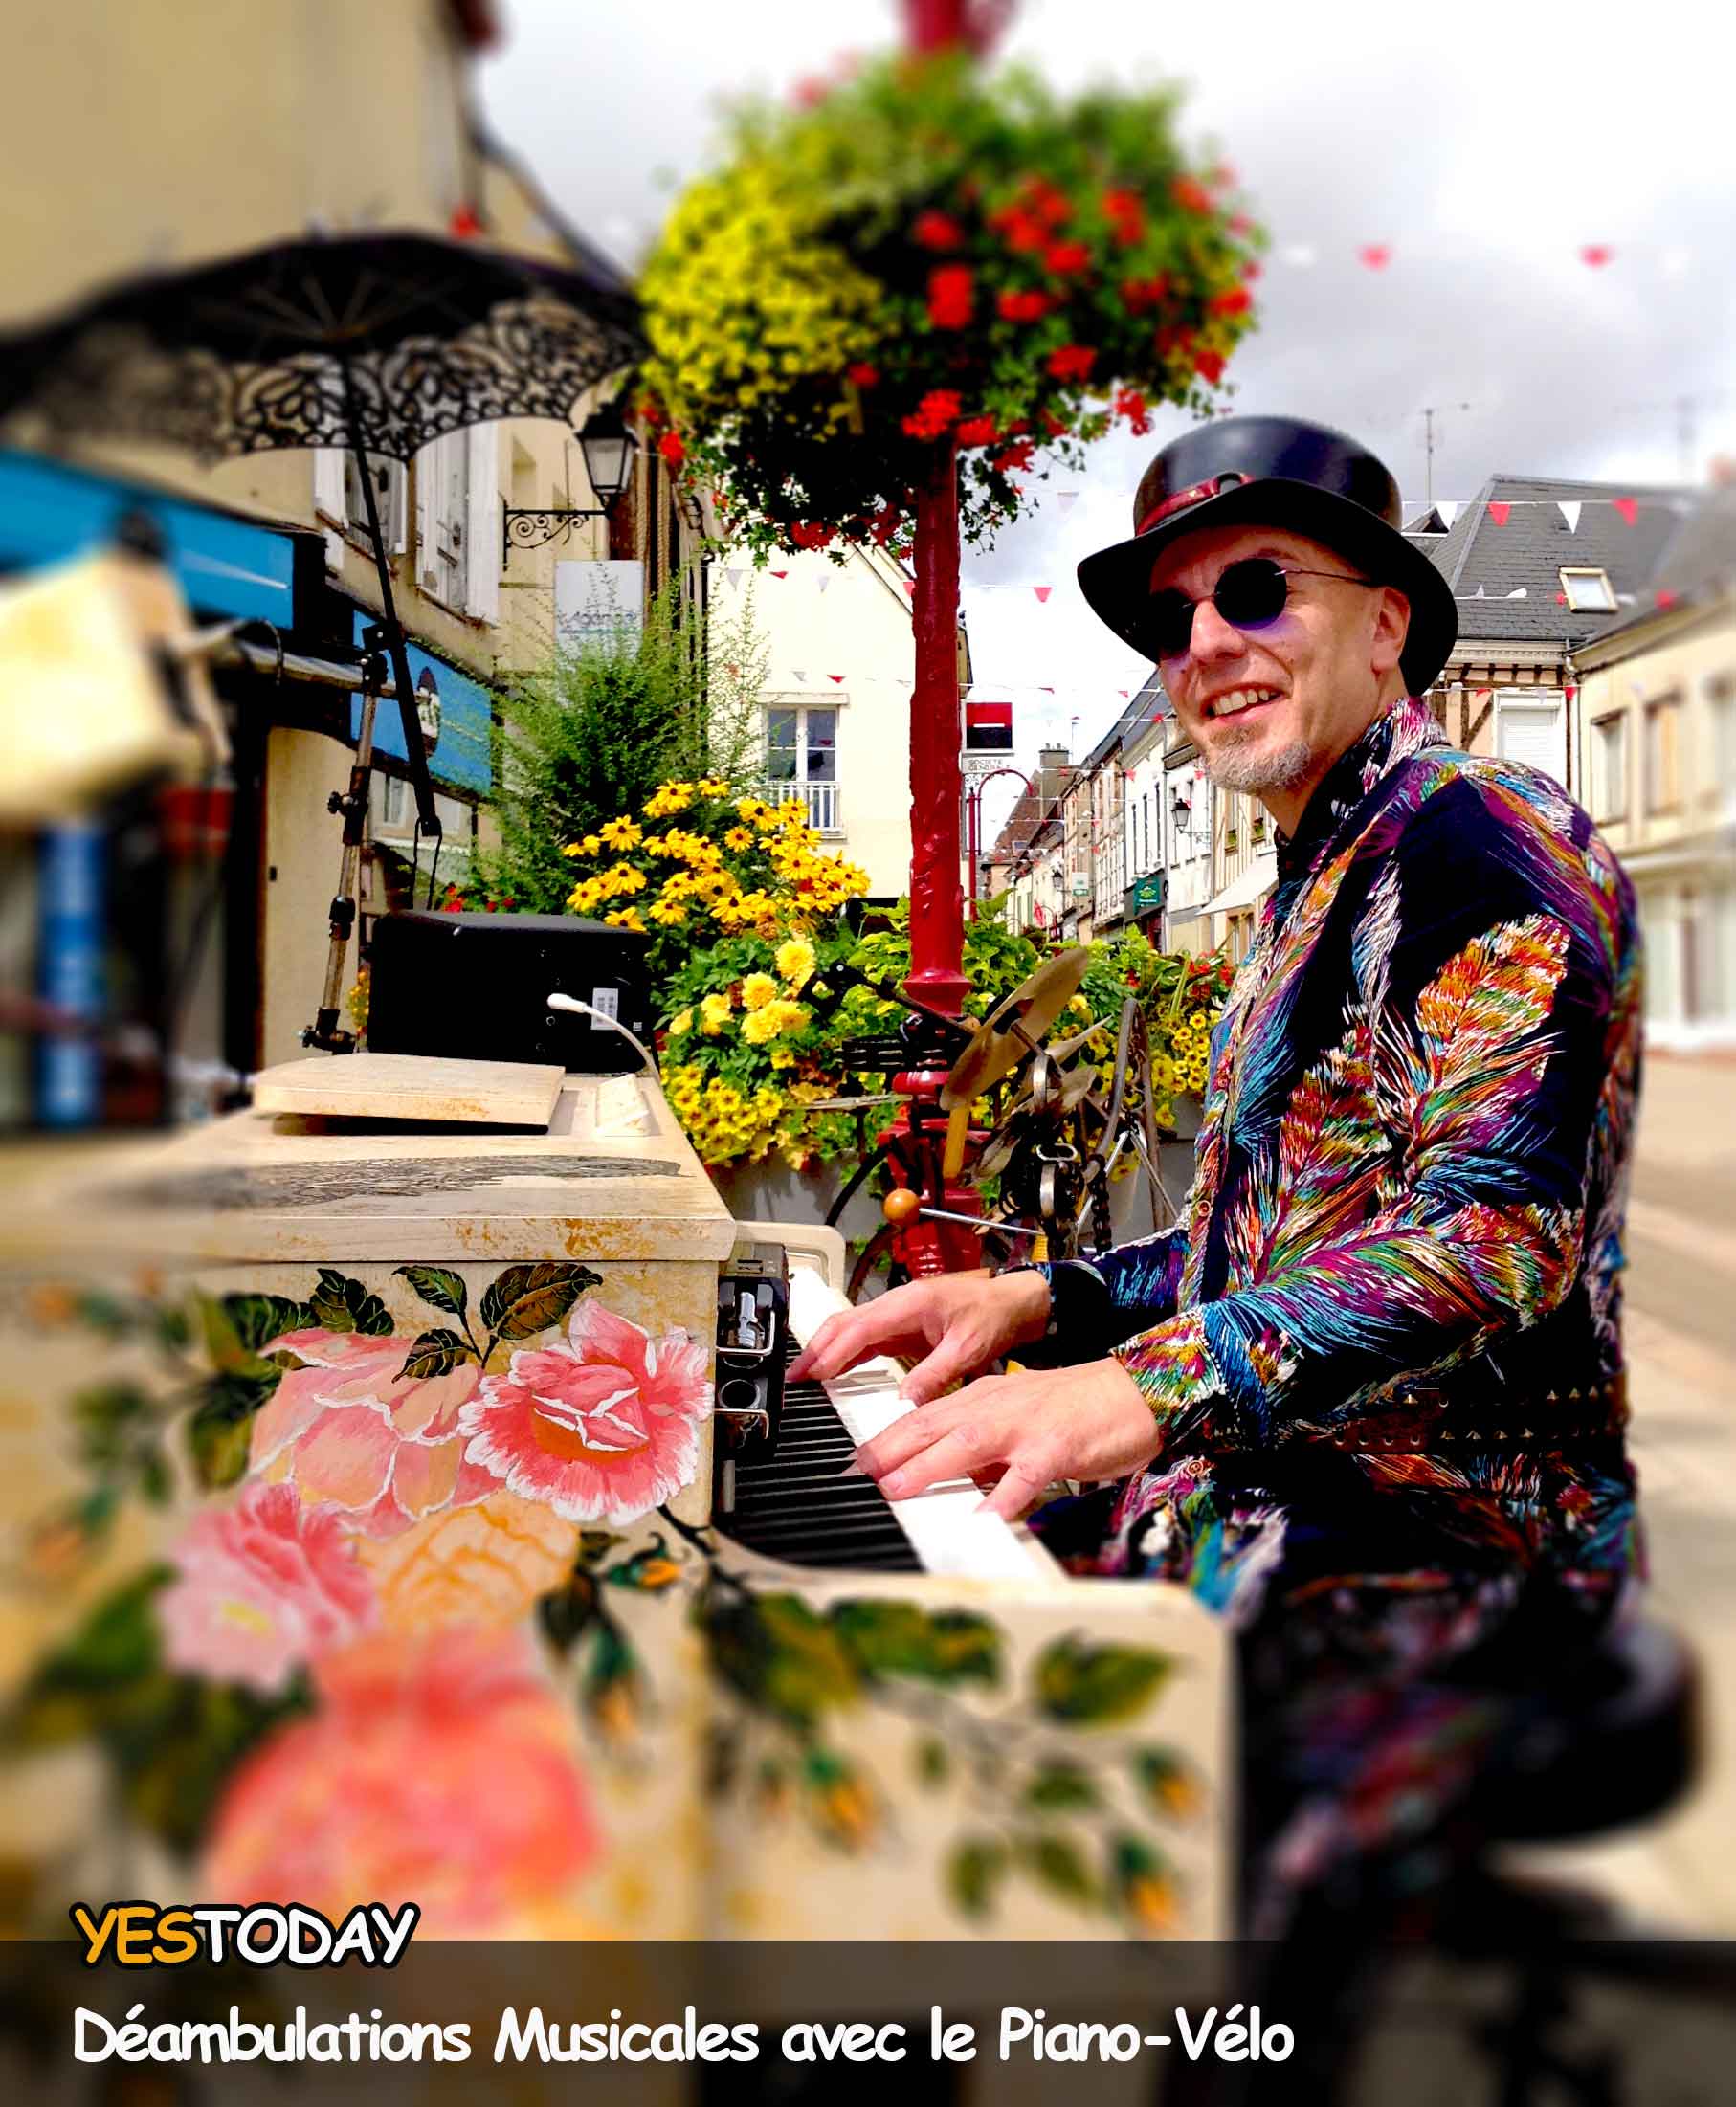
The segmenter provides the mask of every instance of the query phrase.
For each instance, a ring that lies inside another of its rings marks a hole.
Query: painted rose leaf
[[[174,1671],[165,1662],[157,1601],[176,1581],[173,1567],[152,1566],[99,1604],[64,1643],[48,1654],[6,1713],[3,1740],[14,1751],[41,1750],[90,1740],[104,1750],[132,1815],[170,1849],[187,1853],[197,1844],[234,1767],[275,1726],[307,1710],[308,1693],[300,1677],[275,1697]]]
[[[583,1291],[601,1284],[601,1275],[584,1265],[566,1261],[508,1266],[490,1285],[480,1300],[481,1322],[496,1339],[513,1342],[533,1338],[563,1320]]]
[[[402,1265],[394,1269],[394,1275],[405,1278],[418,1297],[432,1306],[463,1319],[467,1313],[468,1292],[463,1277],[449,1269],[429,1265]]]
[[[1052,1719],[1070,1725],[1122,1723],[1143,1711],[1166,1680],[1172,1664],[1167,1655],[1147,1650],[1122,1646],[1093,1646],[1073,1634],[1056,1641],[1046,1648],[1033,1668],[1033,1694],[1039,1710]]]
[[[331,1267],[319,1268],[319,1284],[310,1302],[314,1322],[327,1332],[340,1333],[353,1332],[371,1337],[390,1335],[393,1323],[384,1302],[357,1280]]]
[[[864,1675],[908,1675],[946,1687],[972,1681],[993,1686],[1002,1678],[1002,1646],[1000,1632],[989,1619],[967,1612],[928,1612],[915,1603],[882,1600],[842,1601],[831,1609],[830,1620]]]
[[[946,1861],[946,1881],[951,1899],[965,1917],[982,1919],[990,1915],[1001,1884],[1009,1869],[1010,1859],[1006,1848],[993,1838],[968,1838],[954,1847]]]
[[[443,1328],[425,1332],[415,1339],[399,1371],[400,1375],[419,1380],[447,1375],[465,1362],[475,1362],[478,1358],[475,1347],[458,1333]]]

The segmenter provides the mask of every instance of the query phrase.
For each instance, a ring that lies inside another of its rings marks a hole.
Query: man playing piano
[[[1037,1527],[1089,1569],[1187,1585],[1235,1624],[1242,1659],[1247,1930],[1276,1934],[1328,1874],[1377,1875],[1458,1804],[1538,1682],[1610,1614],[1639,1564],[1619,1329],[1622,1206],[1639,1058],[1638,950],[1631,888],[1584,812],[1550,779],[1515,763],[1455,751],[1421,700],[1458,632],[1446,580],[1401,532],[1397,488],[1379,461],[1337,432],[1289,419],[1246,416],[1205,423],[1161,451],[1139,485],[1133,537],[1084,561],[1079,578],[1095,612],[1157,662],[1183,728],[1215,784],[1257,796],[1278,829],[1278,879],[1214,1038],[1192,1187],[1175,1231],[1079,1262],[916,1282],[827,1322],[790,1372],[827,1380],[875,1352],[916,1357],[903,1392],[921,1406],[857,1455],[890,1497],[970,1474],[1008,1518],[1063,1478],[1099,1489],[1052,1507]]]

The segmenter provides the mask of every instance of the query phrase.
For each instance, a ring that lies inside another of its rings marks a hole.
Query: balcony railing
[[[767,784],[764,794],[768,802],[779,807],[796,800],[805,800],[809,825],[820,833],[835,833],[842,831],[839,787],[835,783],[815,782],[802,783],[787,780]]]

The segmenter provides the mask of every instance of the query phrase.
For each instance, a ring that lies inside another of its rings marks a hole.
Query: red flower
[[[966,265],[946,265],[930,272],[928,287],[928,311],[930,319],[938,328],[960,329],[967,327],[971,320],[974,298],[974,278],[972,271]]]
[[[1166,325],[1157,330],[1154,340],[1154,346],[1159,356],[1167,358],[1176,351],[1190,349],[1193,341],[1193,330],[1177,325]]]
[[[451,216],[448,230],[455,239],[471,239],[482,233],[482,222],[468,203],[456,208]]]
[[[1241,235],[1251,233],[1254,227],[1254,221],[1246,214],[1238,213],[1232,216],[1226,223],[1228,232],[1234,235]]]
[[[823,77],[810,76],[800,80],[793,91],[793,100],[799,106],[807,108],[816,107],[826,100],[831,92],[831,85]]]
[[[1002,209],[990,216],[990,224],[1003,233],[1009,248],[1018,254],[1030,254],[1042,249],[1048,241],[1048,231],[1041,219],[1016,205]]]
[[[913,436],[925,439],[937,438],[946,432],[958,417],[962,408],[962,397],[953,390],[931,390],[923,397],[917,410],[901,419],[903,432]]]
[[[1237,286],[1214,296],[1208,303],[1209,312],[1220,315],[1234,315],[1246,312],[1252,305],[1252,296],[1244,286]]]
[[[790,527],[790,539],[796,547],[802,549],[815,549],[823,547],[833,539],[833,529],[818,522],[799,522]]]
[[[978,415],[958,424],[956,434],[959,444],[967,447],[993,445],[999,436],[994,419],[987,415]]]
[[[1058,277],[1083,270],[1090,261],[1090,250],[1084,242],[1073,241],[1050,243],[1044,251],[1044,262],[1047,269]]]
[[[911,229],[912,238],[918,245],[935,251],[947,251],[959,248],[964,240],[964,233],[958,222],[947,214],[936,210],[925,210],[918,215]]]
[[[665,413],[662,408],[654,397],[648,396],[642,399],[637,406],[637,414],[647,424],[654,427],[660,425],[665,421]]]
[[[888,504],[882,507],[876,515],[871,525],[871,532],[876,543],[883,546],[895,537],[901,523],[901,514],[896,506]]]
[[[1213,209],[1213,200],[1205,186],[1196,177],[1186,175],[1173,179],[1170,191],[1173,202],[1183,210],[1199,213],[1209,213]]]
[[[1005,290],[996,295],[996,308],[1002,318],[1013,322],[1028,322],[1040,320],[1052,303],[1051,296],[1039,290]]]
[[[994,457],[992,465],[995,470],[1004,474],[1013,471],[1029,469],[1035,453],[1035,441],[1028,438],[1018,441]]]
[[[1242,265],[1241,276],[1245,282],[1252,283],[1261,276],[1261,266],[1257,260],[1250,258]]]
[[[1213,351],[1202,351],[1196,355],[1194,362],[1194,371],[1211,385],[1216,385],[1220,379],[1226,364],[1225,356]]]
[[[1071,207],[1065,195],[1041,176],[1028,178],[1021,189],[1022,200],[1033,216],[1046,228],[1052,229],[1064,223],[1071,214]]]
[[[657,452],[671,468],[679,468],[685,459],[685,445],[679,434],[672,431],[664,433],[657,441]]]
[[[1122,282],[1120,292],[1123,302],[1130,313],[1138,314],[1148,307],[1155,307],[1164,299],[1169,290],[1167,277],[1160,273],[1147,279],[1128,279]]]
[[[1102,198],[1102,211],[1110,223],[1114,240],[1121,246],[1133,246],[1142,238],[1145,232],[1144,203],[1136,192],[1123,189],[1111,189]]]
[[[1048,372],[1059,380],[1083,380],[1089,377],[1098,354],[1093,347],[1078,344],[1068,344],[1051,353],[1045,363]]]
[[[1225,163],[1218,163],[1208,173],[1207,181],[1213,189],[1222,189],[1234,186],[1236,180],[1236,173],[1233,166]]]
[[[881,376],[879,368],[867,362],[857,362],[846,368],[846,379],[860,388],[872,388],[879,383]]]
[[[1047,435],[1053,438],[1063,436],[1069,433],[1071,428],[1067,420],[1045,409],[1041,413],[1042,420]]]
[[[1143,436],[1148,433],[1151,427],[1148,406],[1142,392],[1136,388],[1123,388],[1116,390],[1113,406],[1113,415],[1126,419],[1133,435]]]

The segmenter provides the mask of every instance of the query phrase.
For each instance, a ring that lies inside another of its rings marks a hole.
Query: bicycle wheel
[[[854,1304],[873,1299],[889,1289],[905,1283],[910,1276],[907,1269],[895,1254],[896,1229],[888,1223],[870,1237],[851,1270],[846,1292],[849,1301]]]

